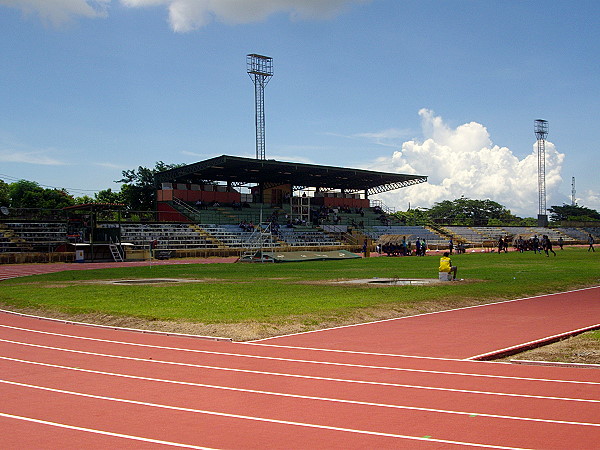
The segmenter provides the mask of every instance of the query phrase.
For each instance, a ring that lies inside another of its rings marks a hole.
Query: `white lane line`
[[[79,325],[96,328],[131,332],[147,334],[151,335],[172,336],[200,339],[215,341],[231,342],[234,341],[230,338],[212,336],[205,336],[188,334],[171,332],[167,332],[152,330],[147,330],[105,325],[80,322],[69,320],[45,317],[27,314],[13,311],[0,309],[0,313],[10,314],[13,315],[47,321],[73,325]]]
[[[123,434],[88,428],[70,425],[38,419],[10,414],[0,412],[0,417],[35,423],[45,425],[79,431],[96,434],[127,439],[132,440],[177,447],[189,448],[201,450],[214,450],[208,447],[203,447],[189,444],[185,444],[136,436]]]
[[[163,349],[189,352],[228,355],[252,358],[269,359],[277,359],[290,360],[284,358],[235,353],[219,352],[194,349],[153,345],[132,342],[112,340],[88,337],[76,335],[51,332],[33,329],[0,324],[0,328],[4,328],[33,333],[57,336],[61,337],[84,340],[118,344]],[[267,347],[279,349],[283,348],[288,349],[325,352],[380,356],[399,358],[451,361],[465,362],[465,359],[432,357],[422,356],[380,353],[340,350],[303,347],[287,346],[246,342],[235,342],[236,345],[250,345],[259,347]],[[169,333],[168,335],[188,337],[198,337],[200,336]],[[108,328],[128,331],[136,329],[131,329],[114,327],[108,327]],[[221,339],[228,343],[227,338],[214,338],[213,340]],[[309,360],[300,360],[294,359],[293,361],[299,361],[314,362]],[[482,363],[482,361],[470,361],[474,363]],[[1,309],[0,312],[5,312]]]
[[[442,361],[463,362],[484,363],[488,363],[488,361],[467,360],[460,358],[449,358],[439,357],[423,356],[399,354],[383,353],[360,351],[333,349],[309,347],[305,347],[285,345],[269,344],[253,341],[246,341],[244,342],[234,342],[237,344],[245,346],[267,347],[275,349],[287,349],[313,351],[328,353],[339,353],[343,354],[391,357],[403,359],[434,360]],[[510,364],[503,362],[498,362],[494,361],[495,364]]]
[[[429,373],[432,374],[468,376],[479,378],[505,379],[512,380],[564,383],[581,384],[600,385],[600,382],[552,379],[495,375],[469,373],[465,372],[437,371],[431,370],[394,367],[320,361],[276,357],[260,356],[226,352],[219,352],[203,350],[169,347],[125,342],[60,334],[35,330],[24,329],[4,325],[0,325],[0,327],[22,330],[28,332],[98,342],[132,346],[146,348],[204,354],[266,360],[318,365],[336,366],[367,369],[386,370],[404,372]],[[0,342],[7,342],[21,344],[25,343],[10,340],[0,339]]]
[[[348,428],[300,422],[282,420],[213,411],[181,407],[110,397],[94,395],[39,386],[22,383],[0,380],[1,383],[27,388],[62,394],[108,401],[162,409],[223,417],[229,418],[295,426],[352,433],[367,435],[432,442],[444,443],[469,446],[512,450],[515,447],[508,447],[466,442],[428,438],[413,436]]]
[[[573,399],[561,397],[529,395],[525,394],[503,393],[460,389],[436,387],[403,384],[383,382],[355,380],[349,379],[314,376],[262,371],[243,369],[227,368],[216,366],[201,365],[188,363],[183,363],[159,360],[130,357],[121,356],[88,352],[23,343],[16,343],[21,345],[80,354],[118,359],[140,362],[152,363],[221,371],[283,377],[322,381],[327,381],[344,383],[391,387],[407,388],[475,394],[500,396],[529,398],[589,402],[598,402],[597,400],[589,399]],[[0,357],[3,359],[10,359],[6,357]]]
[[[496,302],[470,306],[447,310],[437,311],[408,316],[380,320],[369,322],[354,324],[340,326],[302,332],[250,341],[246,342],[249,344],[259,343],[263,341],[274,340],[287,337],[321,332],[355,327],[401,320],[424,316],[440,314],[477,308],[494,306],[498,305],[527,300],[576,292],[595,289],[598,289],[600,286],[593,286],[591,287],[577,289],[569,291],[537,295],[537,296],[522,298],[507,300]]]
[[[374,407],[447,414],[472,417],[472,416],[511,420],[573,425],[590,426],[600,427],[600,423],[595,423],[571,421],[552,419],[535,418],[516,416],[511,416],[496,414],[482,413],[471,411],[459,411],[391,404],[370,402],[293,394],[289,394],[277,392],[221,386],[190,382],[185,382],[163,379],[149,377],[145,377],[83,369],[65,366],[27,361],[10,358],[0,357],[2,359],[23,363],[93,374],[145,381],[212,389],[246,393],[253,394],[309,400]]]

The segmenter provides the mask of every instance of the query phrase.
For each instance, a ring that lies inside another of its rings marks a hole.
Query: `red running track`
[[[596,448],[600,439],[600,370],[542,367],[447,359],[283,347],[263,344],[220,342],[194,338],[155,335],[67,324],[0,312],[0,434],[3,448],[238,448],[546,448],[551,449]]]
[[[570,334],[575,330],[600,328],[600,286],[570,292],[540,296],[473,307],[381,321],[261,340],[257,342],[275,345],[344,350],[449,358],[471,358],[476,359],[514,348],[525,347],[532,343],[546,341],[561,335]]]

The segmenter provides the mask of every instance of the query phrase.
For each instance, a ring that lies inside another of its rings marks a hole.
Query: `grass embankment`
[[[555,257],[530,253],[469,253],[452,257],[464,282],[415,286],[331,285],[327,281],[378,277],[421,278],[437,278],[438,257],[374,258],[357,260],[272,264],[215,264],[159,266],[80,271],[72,271],[7,280],[0,283],[0,303],[13,309],[44,312],[56,316],[72,315],[106,323],[136,326],[141,322],[154,322],[155,328],[226,335],[239,339],[250,339],[276,334],[368,320],[378,319],[553,292],[600,284],[600,257],[579,248],[567,248]],[[96,281],[136,278],[183,278],[201,280],[203,282],[156,285],[121,285],[101,284]]]

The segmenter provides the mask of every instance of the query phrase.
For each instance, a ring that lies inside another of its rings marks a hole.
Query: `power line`
[[[18,178],[8,175],[0,173],[0,177],[5,178],[11,181],[17,182],[22,180],[31,182],[35,183],[41,187],[55,189],[59,190],[63,189],[72,192],[93,192],[95,193],[100,191],[102,189],[84,189],[64,187],[59,187],[48,185],[46,185],[23,178]]]

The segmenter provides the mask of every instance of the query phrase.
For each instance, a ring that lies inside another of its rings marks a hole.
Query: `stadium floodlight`
[[[265,121],[264,98],[264,89],[273,75],[273,61],[271,57],[264,56],[256,54],[247,54],[247,72],[254,83],[255,87],[255,113],[256,135],[256,159],[265,159]]]
[[[538,213],[538,226],[547,226],[548,222],[547,216],[546,199],[545,172],[545,141],[548,134],[548,123],[546,120],[538,119],[534,123],[534,131],[537,141],[538,171],[538,202],[539,206]]]

